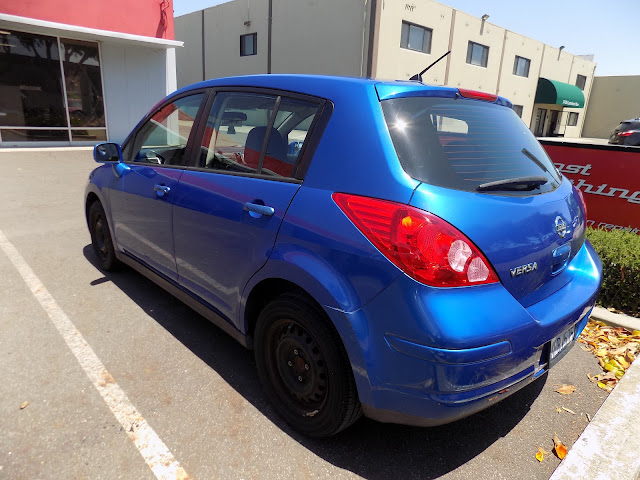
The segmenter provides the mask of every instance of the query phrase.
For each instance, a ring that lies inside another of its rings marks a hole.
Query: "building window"
[[[577,126],[578,119],[578,115],[580,115],[576,112],[569,112],[569,114],[567,126]]]
[[[466,63],[473,65],[484,67],[487,68],[488,59],[489,47],[473,42],[469,41],[467,54],[467,58]]]
[[[257,54],[257,33],[251,33],[253,34],[240,35],[240,56],[248,56]]]
[[[430,53],[431,47],[432,30],[427,28],[416,25],[404,21],[402,22],[401,41],[401,48],[408,49],[425,53]]]
[[[98,43],[1,29],[0,34],[0,130],[0,143],[40,142],[93,143],[107,139],[102,86],[100,54]]]
[[[523,110],[523,106],[521,105],[513,105],[512,107],[515,113],[521,118],[522,118]]]
[[[586,76],[580,75],[578,73],[576,80],[576,86],[577,86],[582,90],[584,90],[586,82]]]
[[[513,75],[524,77],[528,77],[530,68],[530,60],[516,55],[515,59],[513,71]]]

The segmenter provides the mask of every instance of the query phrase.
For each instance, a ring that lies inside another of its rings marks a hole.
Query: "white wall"
[[[504,46],[502,65],[499,83],[498,94],[507,98],[515,105],[523,105],[522,119],[528,126],[532,118],[534,101],[538,80],[538,73],[540,69],[544,44],[507,30]],[[512,74],[516,56],[531,60],[528,78]]]
[[[640,76],[604,76],[595,78],[582,134],[584,137],[603,138],[608,138],[612,130],[622,121],[640,116]]]
[[[496,93],[504,40],[505,30],[486,21],[482,29],[482,20],[457,10],[455,16],[450,67],[447,84],[451,86],[483,91],[489,93]],[[466,63],[467,52],[469,41],[489,47],[488,61],[487,68]]]
[[[131,130],[148,111],[154,105],[167,95],[175,82],[168,71],[167,52],[164,48],[153,48],[139,47],[102,43],[102,68],[103,74],[105,106],[107,114],[107,128],[109,140],[121,143]]]
[[[266,0],[248,2],[237,0],[212,7],[204,10],[205,30],[205,75],[206,79],[229,76],[267,73],[268,4]],[[257,55],[240,57],[240,35],[257,33]],[[244,22],[251,22],[247,27]]]
[[[400,2],[390,2],[378,1],[378,8],[382,9],[380,16],[379,38],[376,74],[376,78],[395,80],[407,80],[412,76],[424,69],[449,50],[451,20],[453,9],[444,5],[432,1],[415,2],[410,5]],[[402,22],[403,20],[432,30],[431,54],[414,51],[400,47]],[[447,60],[443,59],[423,75],[424,83],[443,85],[445,80],[445,75]]]
[[[332,75],[365,76],[367,68],[368,30],[369,22],[368,11],[370,2],[363,0],[273,0],[272,49],[272,73],[302,73]]]
[[[196,11],[196,12],[175,18],[174,24],[175,28],[175,37],[184,42],[184,47],[179,50],[176,54],[177,59],[177,82],[180,87],[188,85],[205,79],[203,71],[202,52],[202,11]]]

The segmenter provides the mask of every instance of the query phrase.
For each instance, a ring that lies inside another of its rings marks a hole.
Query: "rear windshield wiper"
[[[526,148],[522,148],[522,153],[539,166],[543,171],[548,172],[548,170],[543,163],[528,150]]]
[[[522,177],[507,179],[491,182],[484,183],[475,188],[479,192],[488,191],[531,191],[540,187],[548,182],[547,178],[543,176],[530,176],[526,177]]]

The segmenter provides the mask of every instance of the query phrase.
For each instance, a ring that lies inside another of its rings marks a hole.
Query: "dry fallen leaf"
[[[27,401],[23,402],[20,406],[20,410],[22,410],[27,407],[30,403],[29,401]]]
[[[556,407],[556,412],[558,413],[562,413],[562,408],[558,407]]]
[[[575,415],[577,414],[573,411],[565,407],[562,407],[562,411],[563,410],[573,415]]]
[[[593,377],[589,376],[589,380],[608,392],[611,392],[640,352],[640,331],[636,330],[632,331],[621,327],[608,326],[602,322],[590,320],[579,337],[580,342],[594,354],[605,373],[600,374]]]
[[[576,388],[574,385],[563,385],[559,388],[554,391],[566,395],[570,394],[574,392]]]
[[[567,454],[567,449],[566,447],[559,439],[555,434],[553,438],[554,444],[554,449],[556,454],[561,461]]]
[[[536,459],[540,462],[542,462],[544,459],[544,455],[549,453],[543,449],[539,446],[537,446],[538,451],[535,455]]]

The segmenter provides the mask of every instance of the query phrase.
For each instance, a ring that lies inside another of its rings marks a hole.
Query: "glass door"
[[[546,120],[547,110],[543,108],[538,108],[536,116],[536,125],[534,133],[535,136],[543,136],[544,131],[544,127]]]

